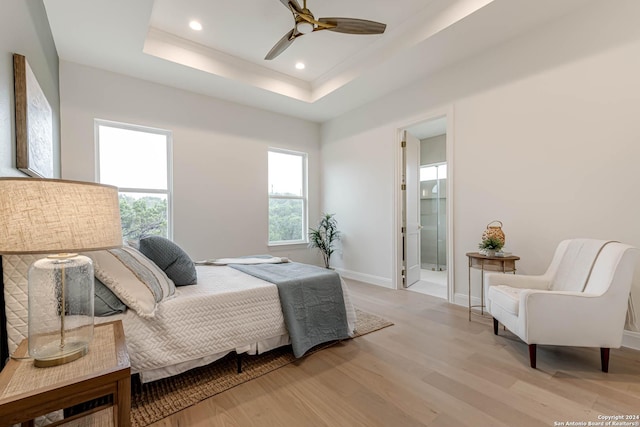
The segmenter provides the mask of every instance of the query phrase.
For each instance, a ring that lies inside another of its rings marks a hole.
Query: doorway
[[[447,154],[451,152],[451,141],[447,129],[447,116],[441,116],[406,127],[403,131],[403,142],[401,168],[402,193],[401,208],[402,262],[401,273],[402,287],[408,290],[426,294],[453,301],[453,269],[449,262],[452,257],[452,231],[450,226],[452,215],[451,205],[450,164]],[[414,218],[418,218],[417,232],[419,245],[415,245],[414,231],[412,225]]]

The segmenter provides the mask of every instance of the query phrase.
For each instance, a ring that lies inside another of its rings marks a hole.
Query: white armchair
[[[536,369],[536,345],[600,347],[602,372],[608,372],[608,367],[610,348],[619,348],[622,340],[630,290],[638,251],[627,244],[589,239],[563,240],[558,246],[552,261],[545,274],[537,276],[490,274],[486,276],[487,292],[487,310],[493,316],[494,334],[498,335],[498,321],[529,345],[530,365]]]

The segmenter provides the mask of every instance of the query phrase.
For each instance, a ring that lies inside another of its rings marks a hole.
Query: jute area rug
[[[243,383],[261,376],[295,361],[291,348],[287,346],[273,350],[265,354],[253,356],[246,356],[242,358],[242,373],[238,374],[236,370],[236,360],[235,355],[230,355],[211,364],[203,367],[194,369],[176,376],[146,384],[142,384],[136,379],[132,379],[132,394],[131,421],[132,427],[144,427],[217,394]],[[357,318],[355,338],[378,330],[394,324],[378,316],[356,309]],[[318,350],[327,347],[322,345]]]

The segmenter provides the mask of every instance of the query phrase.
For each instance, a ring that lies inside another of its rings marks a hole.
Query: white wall
[[[18,53],[25,56],[52,108],[53,119],[54,171],[55,177],[59,176],[60,171],[59,152],[59,101],[58,78],[58,57],[42,1],[2,1],[0,17],[0,176],[27,176],[16,168],[15,130],[13,53]]]
[[[309,187],[310,221],[315,224],[319,215],[319,125],[313,123],[223,101],[61,60],[60,75],[62,130],[62,177],[69,179],[95,181],[94,119],[98,118],[165,129],[173,131],[173,190],[174,238],[194,259],[213,258],[268,253],[290,257],[297,261],[320,264],[320,256],[305,245],[268,248],[267,148],[277,147],[307,152],[309,156]]]
[[[341,235],[341,240],[332,258],[332,265],[348,277],[384,286],[391,287],[391,258],[393,203],[393,195],[395,146],[391,142],[396,139],[395,129],[387,126],[379,127],[373,126],[369,129],[360,129],[353,135],[333,138],[326,132],[322,147],[323,171],[324,212],[335,213]],[[331,122],[324,128],[329,131],[333,128]]]
[[[522,257],[517,269],[526,275],[544,272],[560,239],[586,237],[619,240],[640,247],[640,200],[637,196],[640,179],[640,77],[640,1],[626,0],[616,2],[598,2],[585,9],[439,73],[322,126],[323,184],[323,209],[336,213],[346,238],[341,268],[349,272],[375,274],[380,284],[391,283],[394,259],[392,239],[396,141],[396,129],[421,116],[426,118],[431,111],[452,108],[454,144],[453,166],[454,203],[455,293],[467,294],[467,251],[475,251],[486,223],[499,218],[504,224],[508,249]],[[640,306],[640,266],[636,272],[634,291],[635,304]]]

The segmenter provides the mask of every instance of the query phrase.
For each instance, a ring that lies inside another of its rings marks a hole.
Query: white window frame
[[[303,200],[302,231],[302,239],[298,240],[276,241],[273,242],[269,240],[269,226],[267,229],[267,238],[268,246],[282,246],[289,245],[308,244],[308,153],[272,147],[268,147],[268,152],[299,156],[302,157],[302,170],[303,178],[302,189],[303,193],[302,196],[291,196],[271,195],[270,190],[267,185],[268,202],[272,199],[289,200]],[[270,223],[269,210],[267,206],[267,216],[268,224]]]
[[[168,239],[173,240],[173,210],[172,195],[173,191],[172,158],[172,146],[173,144],[172,131],[168,130],[144,126],[100,119],[94,119],[95,163],[95,176],[96,182],[100,183],[100,150],[99,127],[102,126],[161,135],[166,136],[167,164],[167,190],[140,188],[118,187],[119,193],[137,193],[160,194],[166,195],[167,199],[167,229]]]

